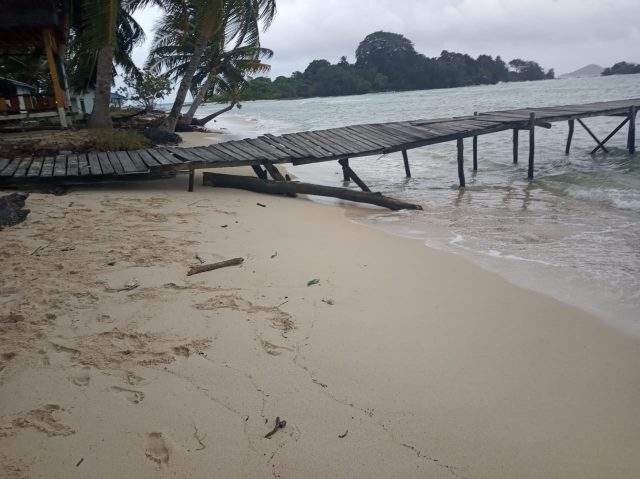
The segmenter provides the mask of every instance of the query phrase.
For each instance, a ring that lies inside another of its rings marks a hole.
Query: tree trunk
[[[201,119],[193,119],[192,124],[200,126],[204,126],[207,123],[223,113],[231,110],[238,102],[232,101],[230,105],[215,112]]]
[[[208,186],[224,187],[244,189],[261,193],[280,194],[297,193],[332,197],[357,202],[372,204],[394,210],[410,209],[415,210],[423,210],[422,206],[405,202],[376,193],[350,190],[345,188],[331,187],[291,181],[273,181],[243,176],[203,172],[203,185]]]
[[[113,61],[115,49],[112,45],[100,49],[98,53],[97,63],[96,82],[95,96],[93,110],[89,119],[88,126],[91,128],[112,128],[112,122],[109,110],[110,100],[110,93],[113,76]]]
[[[183,115],[182,122],[187,125],[190,125],[197,110],[204,100],[208,91],[216,77],[217,76],[218,66],[216,66],[211,69],[207,78],[201,87],[193,101],[191,106],[187,113]]]
[[[201,38],[193,52],[187,69],[182,79],[172,108],[163,125],[164,129],[170,132],[174,132],[187,94],[190,88],[194,76],[197,70],[207,45],[208,38]]]

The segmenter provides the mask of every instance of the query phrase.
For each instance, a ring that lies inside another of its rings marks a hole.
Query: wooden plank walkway
[[[411,176],[406,150],[444,142],[457,140],[460,183],[464,187],[462,139],[473,138],[473,167],[477,169],[477,136],[513,129],[514,162],[517,162],[518,130],[529,130],[530,137],[529,177],[533,178],[533,143],[535,126],[549,128],[553,122],[569,121],[568,154],[576,120],[586,129],[598,145],[594,152],[601,148],[606,151],[605,143],[625,124],[630,124],[627,145],[630,152],[635,151],[635,117],[640,105],[640,99],[625,100],[561,106],[494,111],[459,117],[367,124],[273,136],[268,134],[256,138],[225,142],[204,147],[188,148],[156,148],[144,150],[61,155],[54,157],[0,159],[0,186],[44,182],[59,184],[75,184],[84,182],[146,178],[155,177],[168,171],[190,171],[193,180],[193,169],[242,166],[252,166],[258,174],[266,176],[264,165],[273,177],[275,164],[288,163],[296,165],[328,161],[340,161],[347,179],[359,180],[348,166],[348,159],[402,151],[407,175]],[[603,141],[598,140],[581,119],[595,116],[619,116],[625,118],[615,131]]]

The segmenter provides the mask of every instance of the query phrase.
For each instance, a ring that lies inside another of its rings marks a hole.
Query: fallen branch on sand
[[[280,420],[279,416],[276,419],[274,428],[268,433],[264,437],[268,439],[272,436],[280,429],[284,428],[286,425],[286,421],[284,420]]]
[[[292,181],[274,181],[244,176],[221,174],[209,172],[203,172],[203,185],[244,189],[261,193],[278,194],[296,193],[332,197],[350,201],[372,204],[394,210],[410,209],[417,210],[424,209],[419,205],[408,203],[376,193],[352,190],[343,188],[324,186]]]
[[[191,266],[187,274],[189,276],[200,273],[210,271],[221,268],[230,266],[239,265],[243,263],[244,259],[239,257],[232,259],[210,264],[196,265]]]

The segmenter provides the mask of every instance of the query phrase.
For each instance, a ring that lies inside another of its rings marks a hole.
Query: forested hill
[[[243,94],[244,100],[349,95],[376,92],[446,88],[514,81],[538,80],[554,78],[554,70],[545,71],[537,62],[514,59],[507,64],[498,56],[481,55],[474,59],[466,54],[444,51],[436,58],[431,58],[417,52],[410,40],[399,34],[379,31],[368,35],[359,45],[356,51],[356,63],[351,65],[344,56],[336,65],[324,59],[312,61],[303,72],[296,71],[289,77],[280,76],[273,81],[265,76],[250,80]]]

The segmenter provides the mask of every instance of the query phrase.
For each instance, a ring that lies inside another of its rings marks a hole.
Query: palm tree
[[[198,120],[194,121],[194,116],[198,108],[205,100],[209,92],[216,86],[218,90],[226,91],[231,96],[231,90],[225,86],[241,82],[228,80],[231,78],[239,78],[243,79],[246,75],[252,75],[260,73],[269,73],[271,66],[261,62],[261,58],[271,58],[273,55],[273,51],[269,49],[258,47],[243,46],[222,53],[219,58],[219,61],[211,67],[205,80],[200,86],[188,111],[182,116],[182,122],[186,124],[205,124],[208,120],[202,123]],[[219,74],[223,76],[222,81],[216,84],[216,80]]]
[[[89,121],[89,128],[112,127],[109,111],[110,94],[114,73],[114,61],[125,68],[127,72],[136,71],[130,55],[134,46],[144,40],[144,32],[131,15],[136,9],[155,1],[153,0],[75,0],[74,5],[73,25],[74,35],[70,49],[72,53],[72,78],[85,89],[91,84],[95,84],[94,108]]]
[[[248,37],[257,37],[260,20],[267,28],[275,16],[276,8],[276,0],[171,0],[168,9],[168,14],[176,26],[181,25],[183,29],[183,45],[187,44],[191,38],[195,38],[194,47],[180,83],[173,106],[170,113],[165,121],[164,128],[170,131],[174,131],[188,92],[192,86],[193,79],[201,65],[203,57],[214,36],[226,30],[233,33],[226,38],[236,38],[239,45]]]
[[[194,75],[190,90],[194,98],[190,108],[180,119],[180,123],[190,124],[196,111],[214,85],[218,75],[237,70],[245,74],[268,73],[270,66],[261,62],[262,59],[273,57],[273,50],[259,47],[259,38],[248,38],[249,44],[232,47],[228,50],[224,50],[223,32],[214,36],[203,56],[201,65]],[[171,23],[165,17],[157,27],[153,45],[147,61],[147,67],[159,72],[164,69],[169,77],[175,79],[181,78],[188,67],[196,43],[190,40],[183,45],[177,45],[176,37],[180,33],[175,31]]]
[[[190,124],[201,126],[203,126],[225,112],[232,110],[234,106],[241,108],[240,100],[241,101],[242,94],[248,83],[242,76],[234,75],[216,77],[214,88],[216,93],[229,101],[229,105],[215,112],[200,119],[192,119]]]

